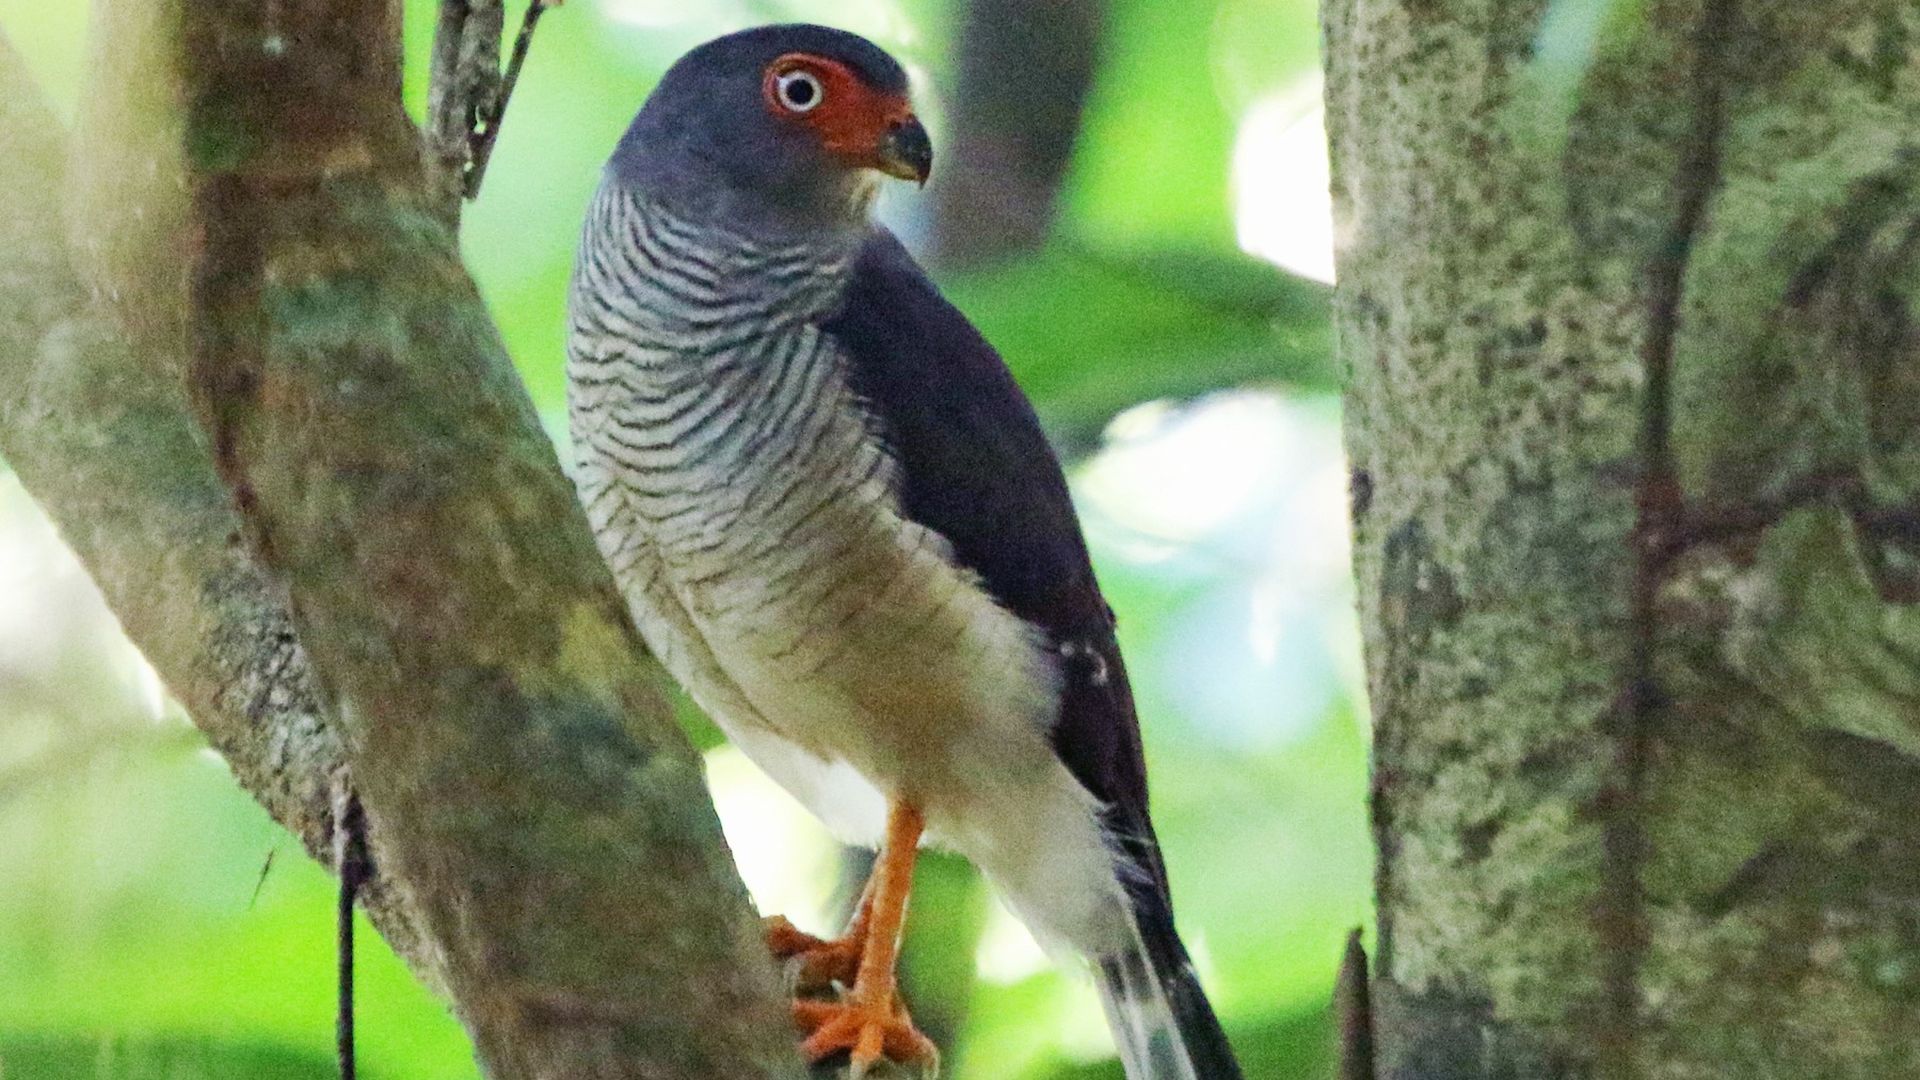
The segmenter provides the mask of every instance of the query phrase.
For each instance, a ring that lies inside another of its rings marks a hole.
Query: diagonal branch
[[[473,163],[474,131],[496,106],[502,89],[498,58],[504,19],[503,0],[441,0],[433,45],[425,138],[429,180],[436,206],[451,226],[458,223],[461,205],[466,196],[467,174]]]
[[[463,201],[477,198],[509,102],[541,16],[562,0],[529,0],[504,73],[498,67],[504,20],[503,0],[440,0],[432,57],[425,141],[428,182],[437,209],[450,226],[457,226]]]
[[[158,334],[134,344],[116,317],[95,303],[69,255],[58,197],[67,189],[65,139],[18,58],[0,38],[0,190],[9,191],[9,215],[0,216],[0,385],[0,451],[88,569],[125,629],[242,784],[316,858],[326,861],[331,844],[330,782],[347,767],[339,730],[318,699],[304,654],[294,639],[284,607],[250,558],[230,541],[240,526],[197,433],[181,385],[170,376],[184,361]],[[382,933],[430,984],[440,977],[431,955],[419,947],[410,910],[392,890],[376,882],[363,904]],[[145,86],[133,82],[121,92],[138,95]]]
[[[189,385],[218,470],[239,508],[251,549],[288,594],[297,630],[345,724],[356,781],[373,834],[385,841],[379,869],[415,901],[423,930],[443,959],[452,1000],[493,1077],[771,1077],[797,1074],[772,971],[705,794],[698,759],[674,725],[569,484],[488,319],[425,182],[415,132],[400,109],[396,8],[386,0],[208,0],[185,8],[179,38],[194,227]]]

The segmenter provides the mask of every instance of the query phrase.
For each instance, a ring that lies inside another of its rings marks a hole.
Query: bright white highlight
[[[1330,193],[1330,174],[1319,76],[1315,75],[1292,89],[1265,96],[1248,109],[1240,124],[1233,153],[1232,183],[1237,239],[1242,250],[1302,276],[1329,283],[1334,280],[1334,230]]]
[[[1347,479],[1333,410],[1262,391],[1221,392],[1186,407],[1159,401],[1131,409],[1109,425],[1107,447],[1079,471],[1074,484],[1097,549],[1136,565],[1153,564],[1155,576],[1201,589],[1178,617],[1195,620],[1195,634],[1174,634],[1165,655],[1135,658],[1136,675],[1150,671],[1177,688],[1194,721],[1222,735],[1259,747],[1308,733],[1324,702],[1343,686],[1358,693],[1348,573]],[[1279,717],[1261,702],[1292,703]]]
[[[837,933],[839,926],[831,926],[839,847],[815,818],[737,749],[727,744],[705,754],[709,784],[727,841],[743,880],[762,913],[784,915],[803,930],[823,934]]]
[[[0,680],[24,702],[85,702],[78,710],[90,722],[124,717],[157,722],[167,717],[167,698],[157,673],[126,637],[84,569],[11,474],[0,470]],[[0,715],[0,730],[8,718]]]
[[[1345,558],[1338,445],[1331,421],[1275,395],[1255,392],[1219,393],[1188,408],[1157,401],[1133,407],[1115,419],[1108,429],[1109,445],[1079,472],[1077,489],[1080,496],[1106,519],[1138,536],[1175,545],[1192,544],[1220,534],[1276,498],[1276,489],[1297,486],[1303,465],[1329,475],[1318,482],[1333,485],[1330,522],[1319,516],[1329,509],[1325,496],[1314,503],[1315,519],[1304,523],[1302,542],[1327,547],[1314,555],[1316,565]]]
[[[1051,969],[1052,964],[1025,926],[1002,905],[996,902],[990,910],[976,954],[976,973],[983,981],[1000,985],[1011,985]]]

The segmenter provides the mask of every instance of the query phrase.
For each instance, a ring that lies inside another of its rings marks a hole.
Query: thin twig
[[[436,210],[444,216],[450,226],[457,227],[460,210],[464,202],[464,180],[471,150],[470,132],[473,126],[473,81],[492,75],[492,60],[484,72],[472,72],[466,43],[470,23],[476,23],[469,0],[441,0],[432,49],[426,122],[423,133],[427,149],[426,158]]]
[[[278,848],[270,848],[264,860],[248,905],[249,910],[255,907],[274,863]]]
[[[1372,1009],[1370,997],[1369,960],[1362,941],[1362,930],[1356,927],[1349,936],[1334,992],[1334,1002],[1340,1049],[1338,1072],[1339,1080],[1374,1080],[1376,1073],[1374,1058]]]
[[[341,1080],[356,1080],[356,1065],[354,1018],[354,980],[355,954],[354,913],[358,893],[370,876],[363,808],[348,781],[342,780],[337,785],[335,795],[335,861],[339,882],[337,917],[338,1007],[336,1026],[336,1044]]]
[[[1861,506],[1864,483],[1857,467],[1817,471],[1788,483],[1773,495],[1756,497],[1734,505],[1701,508],[1687,507],[1677,514],[1664,535],[1648,537],[1649,551],[1664,572],[1665,565],[1695,550],[1750,539],[1771,528],[1793,511],[1823,503],[1840,506],[1852,513]]]
[[[464,194],[469,201],[477,199],[498,134],[500,125],[524,64],[540,16],[551,6],[556,6],[561,0],[530,0],[514,45],[494,106],[482,116],[472,132],[470,161],[465,175]]]

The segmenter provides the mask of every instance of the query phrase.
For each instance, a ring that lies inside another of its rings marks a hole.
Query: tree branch
[[[184,42],[172,32],[173,5],[110,1],[97,19],[110,61],[90,105],[72,251],[56,200],[66,189],[59,132],[12,54],[0,42],[0,173],[17,213],[0,221],[0,379],[0,448],[89,568],[129,632],[247,788],[324,861],[333,832],[328,795],[351,761],[370,814],[376,877],[364,900],[378,927],[421,975],[451,995],[493,1076],[797,1076],[771,973],[700,781],[698,762],[657,703],[655,683],[577,508],[422,185],[414,136],[398,109],[395,28],[384,3],[194,4]],[[196,224],[200,392],[251,520],[237,516],[175,378],[184,366],[181,258]],[[178,120],[140,128],[141,103],[181,99],[138,63],[179,49],[187,60],[200,222],[178,212]],[[296,621],[329,675],[324,695],[291,628]],[[272,557],[270,578],[235,538],[245,528]],[[102,221],[145,223],[123,235]]]
[[[1379,908],[1371,997],[1381,1080],[1437,1076],[1790,1077],[1913,1072],[1911,987],[1884,977],[1920,894],[1911,864],[1911,777],[1920,758],[1920,575],[1897,525],[1920,503],[1917,171],[1909,147],[1919,56],[1899,34],[1903,10],[1830,7],[1811,20],[1789,0],[1681,0],[1578,29],[1537,6],[1444,0],[1334,0],[1322,6],[1341,277],[1336,304],[1354,485],[1354,553],[1371,688]]]
[[[255,555],[287,589],[298,630],[345,725],[357,783],[373,833],[386,839],[381,874],[402,883],[445,966],[449,992],[493,1077],[796,1076],[772,969],[704,791],[698,758],[676,728],[568,482],[463,268],[422,173],[416,135],[399,107],[396,9],[386,0],[222,0],[185,8],[178,53],[184,81],[194,229],[189,387]]]
[[[1629,1080],[1646,1075],[1641,1036],[1644,991],[1640,975],[1652,940],[1642,878],[1650,855],[1647,802],[1656,726],[1666,704],[1657,666],[1661,633],[1660,596],[1669,564],[1660,551],[1683,513],[1672,448],[1673,361],[1692,248],[1719,182],[1725,120],[1723,54],[1735,0],[1706,0],[1695,35],[1694,116],[1673,183],[1677,204],[1671,226],[1647,267],[1647,331],[1642,350],[1644,386],[1636,448],[1640,466],[1635,488],[1634,562],[1630,595],[1628,655],[1620,701],[1614,710],[1611,773],[1597,797],[1602,820],[1602,886],[1595,919],[1608,951],[1603,976],[1605,1007],[1600,1023],[1604,1075]]]
[[[250,794],[316,858],[326,862],[331,845],[330,779],[347,768],[338,728],[319,704],[304,654],[292,635],[286,611],[247,554],[231,541],[240,525],[195,428],[181,386],[166,373],[179,370],[183,358],[153,334],[139,344],[155,351],[139,355],[115,318],[94,302],[70,259],[58,199],[68,187],[61,128],[5,40],[0,38],[0,189],[9,192],[9,214],[0,216],[0,384],[0,451],[79,557],[127,632]],[[364,896],[364,906],[385,937],[430,984],[439,982],[438,967],[418,942],[409,908],[378,881]],[[137,96],[152,83],[134,81],[115,93]],[[131,20],[114,32],[139,34]]]
[[[935,189],[934,256],[951,265],[973,265],[1039,247],[1051,227],[1057,193],[1066,174],[1096,70],[1105,16],[1104,0],[1061,0],[1037,5],[1026,0],[973,0],[965,5],[958,46],[959,66],[952,121],[953,147]]]
[[[473,159],[473,134],[481,119],[491,114],[499,98],[501,79],[498,60],[504,17],[502,0],[441,0],[433,45],[425,138],[429,180],[435,203],[450,227],[457,225],[467,186],[466,176]]]

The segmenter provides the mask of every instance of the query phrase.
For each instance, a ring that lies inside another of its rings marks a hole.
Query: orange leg
[[[815,1063],[844,1051],[850,1054],[854,1075],[860,1075],[883,1057],[898,1061],[937,1060],[937,1049],[914,1027],[898,997],[895,970],[918,843],[924,824],[920,811],[903,801],[891,806],[886,840],[869,884],[869,908],[865,921],[865,941],[853,985],[841,1002],[795,1001],[794,1016],[806,1037],[801,1052]]]
[[[823,939],[799,930],[784,916],[772,916],[763,920],[763,930],[769,950],[777,960],[788,961],[798,958],[800,966],[795,974],[795,990],[803,995],[829,990],[837,983],[847,987],[854,983],[866,943],[873,902],[875,874],[869,878],[853,915],[842,935],[833,939]]]

